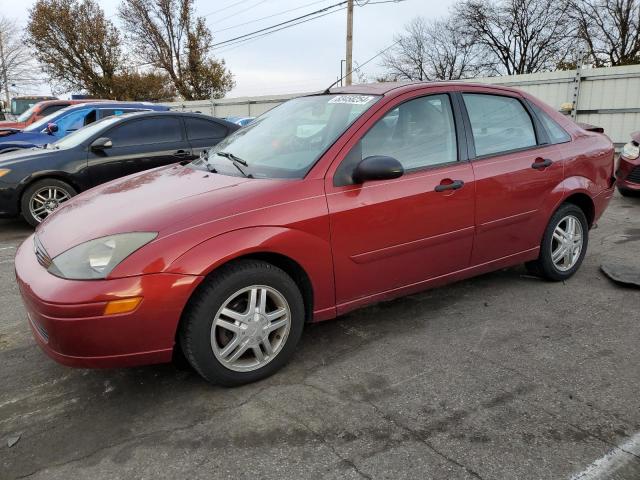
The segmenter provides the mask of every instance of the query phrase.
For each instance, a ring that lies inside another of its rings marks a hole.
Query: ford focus
[[[34,337],[46,353],[62,364],[81,367],[118,367],[169,362],[179,351],[206,380],[229,386],[255,381],[272,374],[291,359],[306,323],[330,319],[363,306],[522,263],[533,272],[551,281],[566,281],[578,270],[586,253],[590,231],[609,204],[615,184],[612,142],[603,134],[585,130],[526,93],[502,87],[459,83],[365,84],[289,100],[228,137],[194,161],[162,167],[109,182],[72,198],[46,219],[16,252],[16,274]]]

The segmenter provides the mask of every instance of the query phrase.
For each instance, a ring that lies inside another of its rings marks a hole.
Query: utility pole
[[[0,32],[0,73],[2,76],[2,83],[4,87],[6,102],[5,108],[10,108],[10,100],[8,79],[7,70],[6,60],[4,52],[4,43],[3,32]]]
[[[353,64],[352,60],[353,48],[353,24],[354,0],[348,0],[347,15],[347,26],[346,49],[346,85],[348,86],[352,84],[352,70]]]

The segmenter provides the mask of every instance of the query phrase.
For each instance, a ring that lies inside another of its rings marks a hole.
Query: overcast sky
[[[216,54],[220,58],[224,58],[229,68],[235,76],[236,88],[227,97],[263,95],[311,91],[326,87],[340,75],[340,61],[345,55],[346,9],[243,44],[230,47],[220,47]],[[205,15],[217,43],[284,21],[336,3],[340,0],[216,0],[196,0],[197,15]],[[414,17],[438,18],[446,15],[453,0],[405,0],[399,3],[372,4],[378,0],[371,0],[371,4],[355,7],[354,22],[354,61],[362,63],[393,42],[393,37]],[[28,10],[36,0],[0,0],[0,15],[16,19],[24,27],[28,17]],[[113,21],[118,22],[116,13],[119,0],[100,0],[100,4]],[[380,72],[379,60],[375,60],[363,69],[368,76]],[[251,21],[267,16],[290,10],[296,10],[256,22]],[[237,26],[246,22],[253,22],[246,25]],[[48,93],[43,85],[43,93]]]

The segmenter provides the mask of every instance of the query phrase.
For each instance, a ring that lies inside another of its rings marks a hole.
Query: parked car
[[[19,96],[11,99],[10,108],[10,113],[15,117],[19,116],[34,105],[39,102],[47,100],[56,100],[58,97],[50,96]]]
[[[121,115],[125,113],[141,111],[167,111],[170,107],[143,102],[106,102],[88,103],[70,106],[59,111],[34,123],[22,130],[9,128],[0,129],[0,154],[11,152],[16,150],[36,147],[52,143],[79,129],[96,121],[114,115]]]
[[[27,150],[9,153],[0,157],[0,217],[15,217],[20,215],[32,225],[37,225],[64,202],[80,192],[105,182],[144,170],[197,158],[200,152],[216,144],[230,133],[238,129],[237,125],[207,116],[174,112],[140,112],[108,117],[93,123],[44,148]]]
[[[91,102],[95,102],[98,100],[48,100],[36,103],[23,113],[14,121],[0,121],[0,129],[8,128],[23,129],[33,123],[58,111],[71,105]]]
[[[586,252],[590,230],[605,210],[613,194],[613,144],[604,134],[586,131],[528,94],[504,87],[452,82],[360,85],[287,101],[225,139],[201,158],[189,164],[172,165],[118,180],[81,194],[50,216],[16,252],[16,274],[34,336],[46,353],[63,364],[87,367],[118,367],[170,361],[178,348],[204,379],[226,385],[237,385],[270,376],[291,358],[305,323],[329,319],[359,307],[521,263],[549,280],[566,281],[579,269]]]
[[[631,135],[633,139],[624,146],[618,161],[618,167],[616,171],[617,185],[619,192],[625,196],[640,196],[640,132],[636,132]]]
[[[240,126],[245,126],[249,124],[254,120],[255,120],[255,117],[254,117],[229,116],[231,117],[225,117],[225,120],[236,124]]]

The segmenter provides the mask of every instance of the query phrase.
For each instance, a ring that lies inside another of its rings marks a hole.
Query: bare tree
[[[179,94],[186,100],[193,100],[224,96],[234,85],[232,74],[227,70],[223,60],[218,60],[212,57],[212,35],[203,17],[194,17],[194,0],[123,0],[120,6],[119,15],[133,51],[143,64],[151,65],[164,71],[170,78]]]
[[[7,104],[10,102],[10,93],[9,89],[11,85],[15,85],[20,88],[37,84],[40,80],[37,74],[37,70],[32,57],[27,46],[23,43],[21,29],[17,26],[16,22],[8,18],[0,16],[0,92],[4,93]]]
[[[483,67],[478,57],[478,49],[462,35],[460,31],[451,20],[437,20],[429,22],[421,17],[416,17],[406,25],[403,33],[396,37],[397,45],[383,56],[382,65],[387,69],[384,79],[407,80],[452,80],[477,76]]]
[[[576,23],[578,36],[584,43],[589,60],[596,66],[613,66],[635,64],[640,63],[640,1],[636,0],[572,0],[570,12],[572,20]]]
[[[454,15],[457,23],[464,26],[468,41],[482,49],[482,55],[493,66],[494,74],[523,74],[555,69],[556,65],[565,60],[569,51],[573,48],[572,35],[572,23],[569,18],[569,0],[463,0],[454,7]]]

